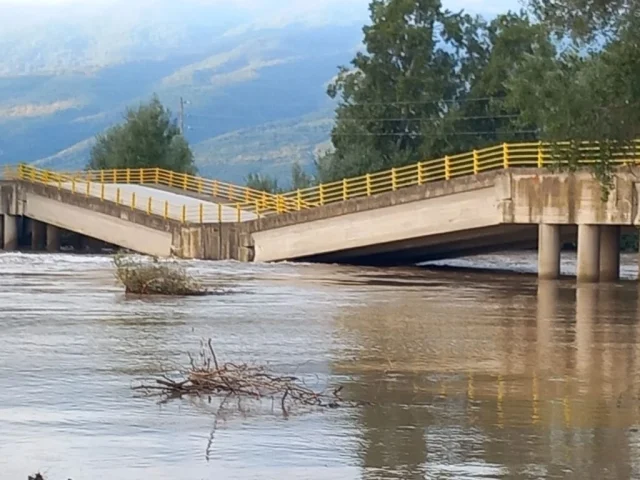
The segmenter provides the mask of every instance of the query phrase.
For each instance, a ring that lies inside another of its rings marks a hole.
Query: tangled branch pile
[[[149,395],[158,394],[166,399],[187,396],[200,396],[207,395],[227,398],[231,396],[256,400],[270,399],[279,401],[284,414],[287,415],[287,404],[331,408],[350,405],[354,406],[353,402],[344,401],[340,396],[341,387],[328,392],[316,392],[303,384],[300,379],[292,376],[281,376],[268,371],[265,367],[248,365],[243,363],[238,364],[229,362],[223,364],[219,363],[210,339],[206,344],[203,342],[198,365],[190,354],[190,368],[180,373],[180,378],[176,380],[163,376],[133,388],[144,392]]]
[[[116,277],[125,288],[126,293],[142,295],[202,296],[211,293],[206,289],[190,275],[177,262],[169,261],[160,261],[156,258],[150,261],[119,254],[114,257],[115,273]]]

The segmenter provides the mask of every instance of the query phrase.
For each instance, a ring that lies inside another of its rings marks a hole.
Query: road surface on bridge
[[[219,203],[179,194],[145,185],[127,184],[105,184],[76,181],[77,182],[52,183],[63,189],[114,202],[142,211],[178,220],[183,219],[187,222],[200,223],[227,223],[241,221],[249,221],[257,218],[256,214],[245,209],[240,210],[234,205]]]

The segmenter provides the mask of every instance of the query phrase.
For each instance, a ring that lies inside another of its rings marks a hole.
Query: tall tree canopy
[[[332,139],[334,151],[317,161],[320,181],[329,181],[504,142],[544,140],[556,145],[568,140],[600,142],[605,147],[595,171],[605,182],[610,180],[609,159],[617,152],[630,146],[640,133],[640,7],[640,0],[528,0],[527,10],[503,13],[491,21],[444,9],[439,0],[372,0],[370,6],[371,23],[364,28],[364,51],[356,55],[349,67],[341,67],[327,94],[339,99]],[[578,157],[576,146],[562,151],[570,160]]]
[[[186,140],[181,134],[176,122],[172,119],[170,111],[163,106],[157,97],[153,97],[150,102],[127,110],[124,123],[112,127],[103,134],[99,135],[96,143],[91,152],[91,156],[88,168],[95,169],[160,167],[169,170],[191,174],[196,172],[193,154]]]
[[[550,52],[540,52],[522,59],[508,81],[511,104],[521,109],[523,120],[537,124],[540,128],[540,138],[555,143],[571,140],[573,145],[565,153],[570,161],[581,158],[577,146],[583,141],[598,141],[602,146],[599,161],[595,166],[595,174],[608,186],[611,180],[610,160],[613,156],[634,145],[640,134],[640,66],[640,0],[531,0],[530,5],[539,22],[554,40],[555,48]]]
[[[332,139],[335,150],[320,160],[318,166],[320,178],[325,181],[405,164],[510,139],[528,139],[537,137],[534,126],[524,127],[517,122],[518,108],[505,103],[506,90],[505,81],[519,58],[539,48],[546,48],[548,40],[543,29],[531,23],[524,13],[507,13],[488,23],[480,18],[444,9],[440,0],[373,0],[370,5],[371,25],[364,27],[364,44],[366,52],[357,53],[350,68],[341,67],[337,77],[328,90],[329,96],[340,98]]]

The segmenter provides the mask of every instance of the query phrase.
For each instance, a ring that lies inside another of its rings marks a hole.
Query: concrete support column
[[[16,216],[5,214],[3,220],[3,227],[4,232],[2,246],[4,250],[9,251],[16,250],[18,247],[18,219]]]
[[[32,219],[31,224],[31,246],[32,250],[37,251],[41,251],[45,249],[46,243],[46,225],[43,223]]]
[[[48,224],[47,223],[46,230],[46,250],[49,252],[58,252],[60,249],[60,230],[58,227]]]
[[[600,268],[600,227],[597,225],[578,225],[578,245],[577,268],[577,282],[596,282],[599,280]]]
[[[619,280],[620,274],[620,226],[600,226],[600,281],[609,282]]]
[[[561,242],[560,229],[560,225],[554,225],[540,224],[539,229],[538,254],[538,275],[540,279],[558,279],[560,275]]]

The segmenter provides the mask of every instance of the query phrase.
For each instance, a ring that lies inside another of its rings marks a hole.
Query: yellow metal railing
[[[284,206],[277,211],[299,210],[311,206],[320,206],[356,198],[370,196],[393,191],[408,187],[501,169],[516,167],[528,167],[539,168],[567,162],[557,149],[567,148],[570,144],[562,143],[555,146],[545,143],[505,143],[500,145],[414,164],[312,187],[283,194]],[[579,145],[577,164],[584,166],[595,164],[600,154],[600,147],[596,144],[585,142]],[[611,163],[620,165],[636,162],[640,157],[640,141],[637,147],[623,148],[612,155]]]
[[[79,195],[96,198],[104,202],[110,202],[152,215],[180,221],[184,223],[207,223],[238,222],[255,219],[260,216],[260,209],[257,201],[252,205],[248,203],[222,204],[192,198],[188,203],[178,204],[166,199],[167,195],[149,190],[150,194],[141,193],[137,183],[126,184],[94,181],[91,172],[86,172],[70,174],[56,172],[22,164],[18,166],[5,167],[3,173],[4,179],[13,179],[52,186]]]
[[[95,182],[113,184],[144,184],[162,186],[197,194],[202,198],[209,198],[213,201],[231,202],[252,207],[257,203],[261,211],[268,212],[275,212],[280,204],[284,204],[291,210],[295,205],[288,205],[288,200],[280,199],[277,195],[243,186],[235,185],[217,180],[213,180],[158,168],[130,168],[128,169],[96,170],[70,173],[74,178]]]
[[[204,223],[249,220],[263,215],[288,213],[348,200],[390,192],[409,187],[502,169],[518,167],[544,167],[568,162],[561,150],[571,146],[571,152],[577,155],[575,165],[580,166],[594,165],[600,157],[600,146],[596,143],[583,142],[576,147],[568,143],[552,144],[539,143],[509,143],[374,173],[277,195],[231,184],[156,168],[89,171],[74,173],[59,173],[24,165],[5,169],[5,177],[45,184],[110,201],[152,214],[187,222]],[[129,185],[146,185],[165,186],[199,195],[188,204],[176,205],[160,200],[161,195],[137,198]],[[609,163],[616,165],[635,163],[640,159],[640,141],[629,147],[618,149],[608,159]],[[220,206],[220,200],[232,203]]]

